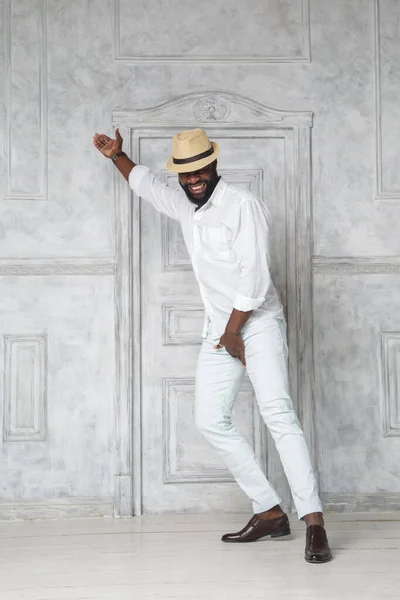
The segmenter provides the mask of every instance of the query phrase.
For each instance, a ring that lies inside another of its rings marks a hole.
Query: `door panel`
[[[194,422],[194,381],[197,357],[199,352],[203,319],[203,309],[196,281],[192,272],[179,224],[158,213],[148,203],[142,202],[141,213],[142,346],[141,351],[142,379],[142,504],[144,512],[195,511],[240,511],[249,509],[249,502],[232,478],[215,452],[197,431]],[[285,303],[286,295],[286,172],[284,139],[267,130],[262,137],[223,137],[219,131],[211,137],[222,144],[219,172],[229,182],[248,189],[266,201],[272,217],[271,246],[273,276]],[[257,408],[250,382],[246,378],[234,409],[234,421],[254,449],[256,456],[286,502],[288,498],[287,486],[273,444],[268,439]],[[171,139],[162,137],[140,140],[140,162],[159,172],[162,178],[171,185],[178,185],[177,176],[164,170],[164,165],[170,153]]]

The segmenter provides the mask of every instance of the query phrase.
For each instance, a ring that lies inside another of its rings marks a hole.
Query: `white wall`
[[[314,421],[322,492],[328,506],[347,509],[395,507],[400,489],[400,399],[398,395],[400,320],[397,301],[400,266],[400,244],[397,227],[400,198],[399,144],[400,38],[400,4],[395,0],[309,0],[263,0],[225,3],[110,0],[0,0],[3,25],[0,108],[5,128],[0,147],[0,249],[1,345],[4,385],[0,387],[4,433],[0,454],[0,516],[48,514],[110,514],[115,493],[118,512],[129,513],[129,506],[121,507],[130,485],[131,454],[126,445],[130,396],[124,387],[130,356],[119,355],[132,333],[117,326],[117,345],[114,341],[114,307],[126,325],[127,287],[114,273],[121,260],[114,227],[125,217],[117,212],[112,165],[93,151],[92,136],[96,130],[111,133],[113,114],[156,106],[189,93],[222,92],[239,95],[275,109],[313,112],[312,153],[315,397],[315,412],[304,417]],[[114,401],[120,412],[115,420]]]

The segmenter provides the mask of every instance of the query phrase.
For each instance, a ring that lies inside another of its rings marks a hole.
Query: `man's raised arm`
[[[152,204],[155,209],[173,219],[180,221],[182,213],[187,214],[190,204],[181,191],[175,189],[154,175],[148,168],[141,165],[137,165],[123,152],[122,148],[123,140],[117,127],[116,132],[116,137],[114,140],[105,134],[100,134],[96,133],[93,139],[94,146],[106,157],[112,160],[120,172],[128,182],[130,187],[136,194]]]

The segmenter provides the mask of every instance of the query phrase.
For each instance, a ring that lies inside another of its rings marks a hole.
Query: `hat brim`
[[[168,161],[166,167],[169,171],[176,173],[188,173],[196,171],[201,169],[214,162],[219,155],[220,151],[220,147],[218,143],[214,142],[211,142],[211,145],[214,151],[211,155],[205,158],[198,161],[192,163],[182,164],[175,164],[172,156]]]

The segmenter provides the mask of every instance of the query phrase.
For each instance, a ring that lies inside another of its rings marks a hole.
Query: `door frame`
[[[113,112],[113,126],[120,128],[126,150],[135,162],[140,160],[140,138],[171,136],[179,130],[198,127],[230,131],[250,137],[258,137],[262,131],[274,129],[285,141],[286,168],[292,173],[287,188],[287,212],[286,229],[287,251],[287,291],[289,354],[289,370],[294,404],[302,424],[314,467],[315,463],[314,402],[312,282],[312,209],[311,186],[311,132],[313,115],[311,111],[291,112],[273,109],[237,95],[215,92],[206,92],[184,96],[151,109]],[[141,465],[141,357],[140,202],[133,202],[133,194],[123,178],[115,173],[114,183],[115,203],[116,255],[115,312],[116,343],[115,458],[114,516],[127,517],[142,514]]]

